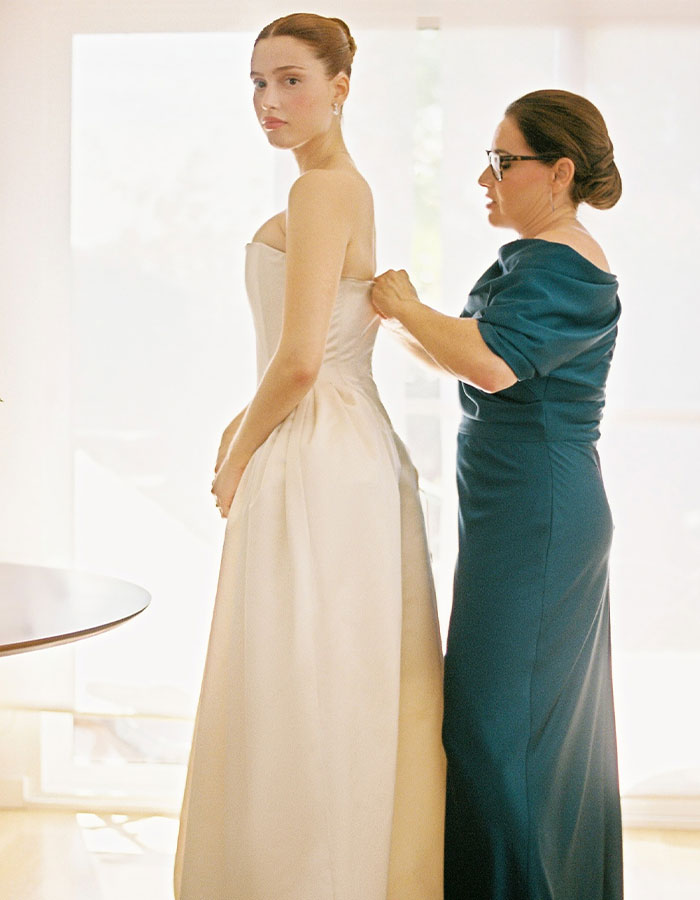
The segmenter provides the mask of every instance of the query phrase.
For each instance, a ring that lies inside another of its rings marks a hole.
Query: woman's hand
[[[211,492],[216,497],[216,505],[222,517],[227,518],[237,489],[246,466],[232,462],[231,456],[226,456],[218,469],[216,476],[212,484]]]
[[[229,450],[232,441],[235,435],[247,410],[247,405],[229,424],[225,429],[222,435],[215,465],[215,472],[217,474]]]
[[[226,428],[223,433],[218,450],[215,466],[215,474],[218,473],[225,459],[240,422],[240,418],[231,422]]]
[[[215,466],[215,475],[219,472],[227,453],[236,430],[231,428],[230,424],[223,432],[218,451]]]
[[[406,271],[402,269],[398,271],[389,270],[376,278],[372,289],[371,300],[376,310],[382,318],[401,318],[401,308],[407,303],[416,302],[421,303]]]

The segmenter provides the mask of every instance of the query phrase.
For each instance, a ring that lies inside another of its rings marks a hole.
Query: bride
[[[272,146],[293,151],[301,173],[290,190],[287,209],[263,224],[247,248],[246,283],[256,328],[259,385],[250,404],[224,431],[212,491],[227,523],[218,588],[182,810],[175,870],[177,900],[434,900],[442,898],[444,758],[440,736],[442,653],[415,471],[382,406],[371,373],[371,353],[379,321],[369,300],[375,263],[372,193],[345,150],[340,117],[348,94],[355,44],[344,21],[308,14],[293,14],[268,24],[255,41],[251,71],[256,116]]]

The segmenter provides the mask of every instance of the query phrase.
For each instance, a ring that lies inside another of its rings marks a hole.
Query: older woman
[[[463,415],[458,438],[459,550],[446,658],[444,740],[448,761],[444,897],[453,900],[616,900],[622,896],[621,831],[609,637],[608,562],[612,525],[596,451],[606,383],[620,314],[616,280],[599,245],[576,218],[581,201],[602,209],[614,206],[622,190],[607,129],[598,109],[582,97],[562,90],[532,92],[511,104],[498,128],[479,184],[486,189],[489,223],[514,229],[520,237],[502,247],[497,260],[475,284],[460,319],[446,316],[421,304],[405,272],[387,272],[377,280],[372,299],[381,316],[397,319],[415,350],[458,379]]]

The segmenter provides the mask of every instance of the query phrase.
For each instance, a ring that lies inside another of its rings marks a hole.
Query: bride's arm
[[[226,427],[223,431],[217,455],[214,473],[218,472],[225,458],[232,440],[238,428],[247,409],[247,405]]]
[[[252,455],[271,433],[296,407],[314,384],[323,358],[331,315],[352,229],[355,203],[349,202],[348,188],[342,173],[311,169],[292,185],[288,203],[286,243],[286,277],[283,326],[278,346],[230,445],[212,488],[223,515],[227,515],[240,478]]]

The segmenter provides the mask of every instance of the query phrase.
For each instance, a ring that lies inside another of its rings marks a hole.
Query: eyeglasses
[[[529,156],[523,155],[519,155],[503,154],[495,150],[486,150],[489,165],[497,181],[501,182],[503,178],[503,171],[508,168],[511,161],[522,161],[537,160],[541,161],[558,159],[560,154],[549,154]]]

